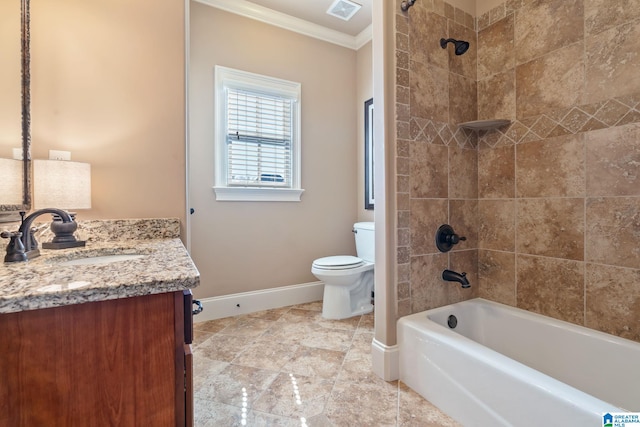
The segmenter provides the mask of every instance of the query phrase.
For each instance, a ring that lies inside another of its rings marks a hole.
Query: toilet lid
[[[330,270],[339,269],[347,269],[356,268],[364,265],[364,261],[358,257],[350,256],[332,256],[318,259],[314,261],[313,265],[318,268]]]

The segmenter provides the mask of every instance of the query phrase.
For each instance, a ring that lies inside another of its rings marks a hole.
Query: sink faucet
[[[3,232],[2,237],[11,239],[7,249],[7,253],[5,257],[5,262],[12,262],[25,261],[40,255],[37,242],[31,233],[31,227],[34,220],[41,215],[47,213],[58,215],[63,220],[52,223],[51,228],[55,235],[53,242],[48,244],[48,248],[57,249],[67,248],[79,246],[84,246],[84,242],[78,242],[73,234],[77,228],[77,224],[73,219],[70,214],[63,210],[54,208],[43,208],[35,211],[22,220],[19,230],[16,232]]]
[[[452,281],[459,282],[463,288],[468,288],[471,286],[466,276],[466,272],[460,273],[451,270],[445,269],[442,274],[442,279],[446,281]]]

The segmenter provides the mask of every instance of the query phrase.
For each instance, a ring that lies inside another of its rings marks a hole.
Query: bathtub
[[[640,343],[635,342],[512,307],[478,298],[402,317],[398,322],[399,368],[400,380],[456,420],[467,426],[602,426],[603,414],[628,411],[640,412]],[[456,328],[449,328],[448,321],[452,314],[457,320]]]

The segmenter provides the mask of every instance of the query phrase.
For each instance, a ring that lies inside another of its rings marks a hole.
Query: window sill
[[[301,201],[301,196],[304,191],[303,189],[259,188],[238,187],[213,187],[215,192],[217,201],[274,201],[297,202]]]

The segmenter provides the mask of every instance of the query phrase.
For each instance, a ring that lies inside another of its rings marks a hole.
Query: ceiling
[[[314,37],[349,48],[358,49],[371,39],[372,5],[373,0],[350,0],[362,6],[349,21],[327,14],[327,10],[333,5],[334,0],[194,0],[204,4],[293,31]]]
[[[327,28],[353,36],[356,36],[366,29],[372,22],[372,0],[350,0],[363,6],[348,22],[333,16],[326,13],[329,8],[333,4],[334,0],[250,0],[250,2],[303,20],[308,21]]]

